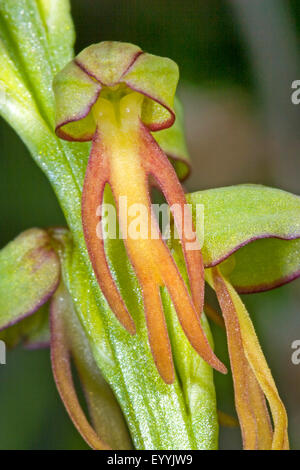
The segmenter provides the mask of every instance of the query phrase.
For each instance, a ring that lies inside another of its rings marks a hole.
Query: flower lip
[[[56,103],[56,133],[60,138],[71,141],[91,141],[97,128],[90,111],[97,100],[104,86],[109,87],[124,83],[127,87],[144,95],[144,100],[141,119],[150,131],[157,131],[171,127],[175,120],[175,113],[173,109],[173,102],[179,75],[177,66],[171,59],[155,56],[144,52],[139,48],[128,43],[114,42],[103,42],[89,46],[85,49],[56,76],[53,85]]]

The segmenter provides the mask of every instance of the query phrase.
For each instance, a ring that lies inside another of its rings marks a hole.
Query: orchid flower
[[[75,426],[93,449],[217,449],[218,425],[212,367],[224,373],[226,368],[213,352],[213,341],[205,313],[225,327],[234,385],[235,403],[245,449],[288,449],[287,415],[240,294],[268,290],[298,277],[300,273],[300,197],[276,189],[250,185],[214,189],[185,195],[179,180],[187,175],[188,167],[180,104],[175,95],[179,70],[172,60],[151,55],[129,43],[103,42],[86,48],[74,58],[73,49],[74,35],[68,1],[0,0],[0,67],[1,114],[15,129],[50,182],[63,209],[68,228],[30,229],[21,234],[0,251],[0,336],[11,348],[20,342],[30,348],[50,345],[53,373],[59,393]],[[166,242],[151,207],[151,188],[154,184],[159,189],[170,207],[178,236]],[[122,212],[121,199],[126,198],[128,205],[142,204],[145,209],[139,227],[146,230],[146,237],[131,238],[125,234],[135,215]],[[117,207],[120,236],[105,239],[101,203],[107,201]],[[224,322],[204,301],[205,281],[214,289],[222,311]],[[88,405],[89,417],[82,410],[73,381],[71,359],[75,365]],[[203,205],[205,217],[203,247],[197,239],[197,204]],[[188,250],[188,243],[193,243],[196,249]]]
[[[191,213],[183,210],[186,205],[184,193],[171,164],[150,133],[170,127],[174,122],[173,100],[178,77],[178,69],[175,63],[169,59],[143,53],[139,48],[130,44],[113,42],[103,42],[85,49],[55,77],[54,88],[57,109],[56,132],[63,139],[80,141],[93,140],[82,193],[82,220],[85,238],[91,261],[99,284],[112,310],[123,325],[132,335],[136,333],[135,325],[116,286],[106,259],[103,239],[97,236],[97,207],[101,204],[106,183],[110,184],[117,206],[121,230],[129,226],[132,218],[128,215],[133,204],[140,204],[147,209],[140,226],[149,228],[145,235],[141,230],[138,237],[125,236],[126,249],[142,289],[143,300],[149,334],[149,341],[158,370],[167,384],[175,381],[171,349],[160,296],[160,288],[166,286],[176,310],[181,326],[195,350],[211,365],[224,373],[225,368],[214,355],[202,329],[200,321],[204,300],[204,272],[200,249],[188,250],[187,244],[196,240],[188,240],[186,230]],[[181,236],[181,241],[186,263],[191,291],[191,297],[170,253],[163,240],[151,209],[151,203],[148,186],[151,177],[156,180],[171,208],[175,206],[182,208],[183,221],[176,210],[172,211]],[[121,210],[122,197],[128,204],[128,214]]]

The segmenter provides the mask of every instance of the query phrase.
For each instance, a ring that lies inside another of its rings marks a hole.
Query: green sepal
[[[198,192],[187,195],[187,199],[193,206],[195,223],[196,204],[204,204],[204,244],[202,249],[205,266],[210,267],[222,263],[222,268],[224,272],[238,291],[242,293],[266,290],[285,283],[299,276],[300,270],[300,197],[281,190],[257,185],[241,185],[237,186],[221,188]]]
[[[52,295],[58,285],[60,274],[60,265],[59,260],[51,244],[51,240],[46,231],[39,229],[31,229],[24,232],[16,238],[0,251],[0,329],[4,329],[37,311]]]
[[[172,60],[142,52],[140,48],[128,43],[106,41],[88,47],[75,57],[74,61],[61,70],[55,78],[53,83],[56,105],[56,132],[62,139],[82,141],[91,139],[96,132],[96,123],[92,116],[91,110],[101,91],[110,88],[118,97],[118,92],[127,93],[133,90],[144,95],[141,116],[142,122],[152,131],[156,131],[170,127],[174,122],[175,116],[173,108],[176,89],[179,76],[178,67]]]

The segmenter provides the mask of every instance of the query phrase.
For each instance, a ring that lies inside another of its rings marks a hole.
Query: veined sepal
[[[202,204],[204,213],[204,242],[202,250],[204,265],[207,268],[218,265],[239,293],[251,293],[269,290],[284,284],[300,276],[300,197],[282,190],[259,185],[238,185],[230,187],[219,188],[187,194],[187,200],[195,209],[197,204]],[[196,210],[192,213],[195,217]]]
[[[45,230],[39,229],[31,229],[24,232],[2,249],[0,253],[0,329],[2,330],[37,312],[40,307],[48,301],[55,291],[58,285],[60,277],[60,265],[58,257],[51,243],[51,239]]]

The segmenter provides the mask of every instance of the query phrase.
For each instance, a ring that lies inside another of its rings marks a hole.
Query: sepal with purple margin
[[[92,112],[92,108],[101,93],[106,92],[109,87],[115,88],[119,87],[121,94],[136,91],[144,95],[141,118],[144,124],[154,133],[154,137],[172,162],[180,179],[185,179],[188,175],[190,170],[189,157],[184,137],[182,109],[178,98],[174,97],[179,75],[177,65],[170,59],[151,55],[143,52],[139,47],[127,43],[113,42],[104,42],[90,46],[82,51],[73,61],[69,62],[55,78],[53,83],[56,105],[56,132],[58,136],[66,140],[75,141],[90,141],[95,133],[96,125]]]
[[[15,324],[5,329],[0,332],[0,339],[4,341],[8,349],[12,349],[21,344],[25,349],[34,350],[49,347],[50,343],[49,314],[49,302],[46,302],[38,311]]]
[[[123,92],[137,91],[144,95],[141,118],[144,124],[152,131],[168,128],[174,123],[175,117],[173,106],[174,97],[179,77],[178,67],[171,59],[155,56],[144,52],[138,47],[128,43],[114,42],[105,41],[98,44],[93,44],[85,49],[55,77],[53,84],[56,103],[56,134],[65,139],[68,135],[70,140],[91,140],[96,130],[96,122],[92,119],[86,120],[86,116],[91,116],[90,112],[99,95],[100,91],[104,91],[108,87],[114,89],[118,86],[123,87]],[[72,90],[72,100],[69,99]]]
[[[37,312],[38,309],[47,302],[57,288],[60,277],[60,264],[59,259],[52,246],[50,237],[45,230],[34,228],[24,232],[2,249],[0,253],[0,329],[2,330]]]
[[[195,209],[196,204],[204,204],[204,243],[202,251],[204,262],[206,268],[220,264],[221,269],[239,293],[249,293],[263,291],[279,286],[300,276],[300,198],[290,193],[277,189],[256,185],[239,185],[232,187],[227,187],[197,192],[187,195],[187,199]]]

